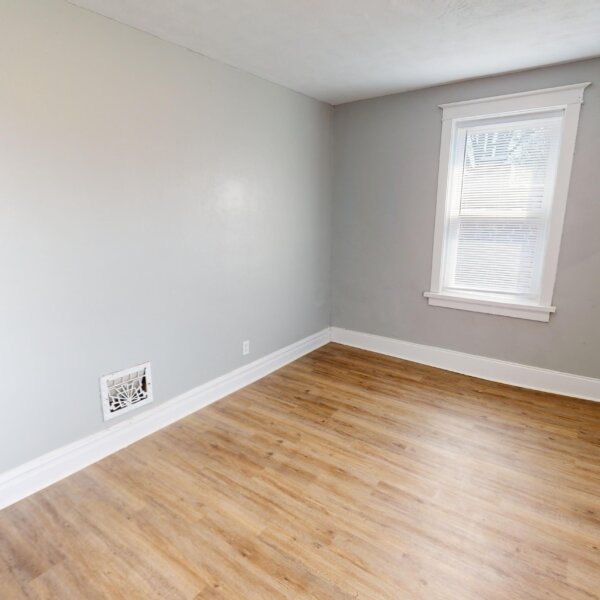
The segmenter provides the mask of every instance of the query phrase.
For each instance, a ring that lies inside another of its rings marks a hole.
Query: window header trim
[[[500,115],[515,112],[521,113],[526,111],[545,110],[564,107],[574,104],[582,104],[585,87],[590,86],[590,81],[569,85],[497,96],[440,104],[439,108],[443,109],[443,120],[475,117],[485,115]]]

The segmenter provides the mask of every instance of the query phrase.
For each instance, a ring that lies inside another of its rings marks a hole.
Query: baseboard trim
[[[317,333],[197,387],[181,395],[108,428],[46,454],[0,475],[0,510],[72,474],[194,412],[252,383],[304,355],[330,342],[330,328]]]
[[[332,327],[331,335],[332,341],[346,345],[416,362],[484,379],[526,388],[600,402],[600,379],[582,376],[459,352],[438,347],[423,345],[392,338],[334,327]]]

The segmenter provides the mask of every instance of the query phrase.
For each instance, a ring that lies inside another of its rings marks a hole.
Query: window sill
[[[550,314],[555,312],[556,308],[551,306],[542,306],[535,304],[529,304],[515,303],[465,296],[454,295],[447,293],[425,292],[424,295],[427,298],[430,305],[484,313],[545,322],[549,322]]]

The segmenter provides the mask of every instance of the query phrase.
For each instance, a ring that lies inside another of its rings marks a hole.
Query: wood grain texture
[[[150,599],[263,600],[267,599],[408,600],[590,600],[600,598],[600,404],[513,388],[331,343],[258,382],[0,513],[0,598],[5,599]]]

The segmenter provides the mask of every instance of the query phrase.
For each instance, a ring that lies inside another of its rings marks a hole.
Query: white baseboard
[[[304,355],[330,342],[330,329],[328,328],[193,389],[179,396],[106,429],[46,454],[0,475],[0,509],[10,505],[48,486],[162,428],[246,386]]]
[[[432,346],[423,345],[391,338],[333,327],[331,333],[332,341],[351,346],[480,378],[536,390],[595,401],[600,401],[600,379],[587,377],[464,353]]]
[[[600,379],[581,376],[524,365],[376,335],[333,327],[315,334],[224,375],[108,428],[46,454],[0,475],[0,510],[46,487],[200,409],[238,390],[331,341],[476,377],[531,389],[596,401],[600,401]]]

